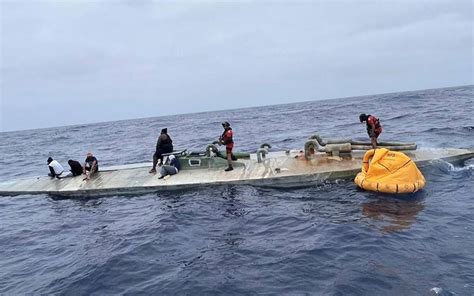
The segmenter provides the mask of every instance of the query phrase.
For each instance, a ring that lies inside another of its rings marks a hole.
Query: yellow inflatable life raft
[[[413,193],[424,187],[426,182],[424,177],[415,164],[408,156],[401,152],[388,150],[384,148],[373,149],[366,152],[363,159],[362,171],[358,173],[354,181],[359,187],[365,190],[388,193]]]

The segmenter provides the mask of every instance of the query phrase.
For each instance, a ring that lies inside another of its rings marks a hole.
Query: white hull
[[[361,170],[363,151],[353,151],[350,156],[336,157],[329,157],[324,153],[317,153],[313,159],[307,161],[301,152],[293,151],[289,153],[281,152],[269,153],[264,161],[258,164],[256,155],[252,154],[250,159],[243,159],[235,162],[234,171],[224,172],[223,168],[213,168],[185,169],[167,179],[158,179],[158,175],[148,173],[152,163],[135,164],[102,168],[91,180],[83,181],[83,176],[55,179],[45,176],[0,182],[0,195],[41,194],[48,194],[66,196],[95,196],[148,193],[163,190],[174,190],[196,188],[222,184],[235,184],[277,187],[291,187],[312,185],[331,180],[353,178]],[[474,156],[474,151],[470,149],[435,149],[408,151],[404,152],[410,157],[421,167],[432,160],[441,159],[451,162],[463,161]]]

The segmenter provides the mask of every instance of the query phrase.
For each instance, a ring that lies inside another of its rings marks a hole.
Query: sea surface
[[[474,295],[474,160],[458,166],[438,160],[423,170],[428,185],[418,193],[402,197],[361,191],[350,181],[342,180],[287,190],[244,186],[212,186],[204,189],[131,196],[114,196],[99,198],[64,198],[45,195],[0,196],[0,294],[11,295],[30,294],[91,295],[127,294],[182,295],[451,295]],[[177,149],[202,150],[222,133],[221,121],[230,121],[235,133],[235,150],[253,152],[264,142],[270,143],[274,150],[302,147],[308,136],[367,138],[364,126],[357,121],[360,112],[370,113],[380,118],[383,129],[381,140],[416,141],[421,148],[438,147],[474,147],[474,86],[407,92],[242,109],[0,133],[0,180],[48,174],[46,159],[51,155],[65,166],[70,158],[82,161],[88,151],[93,151],[102,166],[150,161],[161,128],[167,127]]]

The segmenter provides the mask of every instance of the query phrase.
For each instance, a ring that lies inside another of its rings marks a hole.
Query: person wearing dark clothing
[[[377,139],[379,135],[380,135],[382,131],[382,127],[380,123],[379,119],[372,115],[360,114],[359,118],[361,123],[366,122],[367,132],[371,140],[371,142],[373,149],[376,149],[377,145]]]
[[[83,173],[86,174],[86,178],[83,179],[85,180],[89,180],[93,174],[99,170],[99,167],[98,162],[96,158],[93,154],[89,152],[87,155],[83,168]]]
[[[83,168],[79,161],[72,160],[68,160],[68,163],[71,169],[70,170],[73,176],[77,176],[82,175],[83,171]]]
[[[167,132],[167,128],[161,129],[161,133],[157,141],[156,147],[156,151],[153,156],[153,166],[149,173],[156,173],[156,167],[158,163],[159,160],[160,162],[160,166],[163,162],[163,154],[169,153],[173,152],[173,142],[171,138],[168,134]]]
[[[220,143],[226,146],[226,155],[228,163],[228,168],[225,169],[226,173],[227,171],[231,171],[233,170],[232,159],[232,152],[234,144],[233,137],[233,131],[228,122],[223,122],[222,125],[224,129],[224,130],[219,140]]]
[[[160,170],[160,175],[159,179],[162,179],[168,175],[174,175],[178,173],[181,168],[180,162],[179,161],[174,155],[170,155],[169,157],[168,155],[169,164],[167,165],[163,165]]]

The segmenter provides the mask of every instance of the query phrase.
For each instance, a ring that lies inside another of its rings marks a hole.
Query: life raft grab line
[[[391,172],[391,170],[387,167],[381,163],[377,163],[384,168],[389,172]]]
[[[398,168],[394,171],[392,172],[394,173],[403,168],[407,165],[411,163],[412,162],[413,162],[410,158],[405,164]]]

